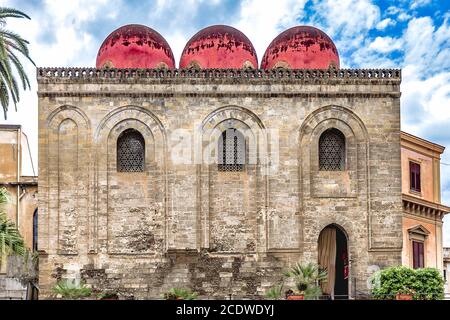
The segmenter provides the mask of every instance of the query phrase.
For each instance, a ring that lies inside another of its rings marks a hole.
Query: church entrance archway
[[[339,226],[332,224],[323,229],[320,234],[318,244],[318,262],[320,266],[328,271],[328,281],[323,283],[322,284],[323,295],[328,296],[332,299],[348,299],[349,276],[348,241],[345,231]]]

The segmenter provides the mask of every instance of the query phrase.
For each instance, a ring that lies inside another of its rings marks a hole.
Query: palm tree
[[[14,223],[9,220],[8,219],[5,213],[0,211],[0,267],[5,263],[5,259],[10,255],[14,254],[22,256],[25,256],[27,252],[27,249],[23,239]],[[8,200],[8,194],[6,188],[0,188],[0,210],[2,209],[1,206],[5,204]]]
[[[310,262],[304,265],[298,263],[290,268],[291,269],[283,274],[289,278],[294,278],[296,284],[297,290],[299,294],[304,294],[306,298],[313,299],[318,298],[322,293],[320,286],[319,287],[320,282],[327,281],[328,275],[327,271],[323,269],[318,265]]]
[[[5,29],[7,18],[23,18],[30,19],[30,17],[21,11],[11,8],[0,7],[0,103],[3,109],[5,118],[6,120],[9,103],[11,98],[17,111],[17,104],[20,100],[19,93],[19,86],[16,77],[18,77],[23,88],[23,90],[31,89],[30,83],[23,66],[19,60],[19,56],[22,55],[35,65],[29,54],[28,46],[29,42],[16,33]]]

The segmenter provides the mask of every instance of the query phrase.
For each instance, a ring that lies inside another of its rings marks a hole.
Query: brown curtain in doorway
[[[332,227],[326,227],[321,233],[319,239],[319,249],[318,253],[319,257],[319,264],[322,268],[326,268],[328,275],[328,281],[323,283],[322,284],[322,290],[324,294],[329,295],[334,298],[334,291],[336,271],[335,265],[336,257],[336,229]]]

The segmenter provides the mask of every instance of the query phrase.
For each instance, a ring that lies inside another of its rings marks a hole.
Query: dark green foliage
[[[395,297],[398,293],[407,294],[412,294],[414,299],[419,300],[423,299],[432,300],[443,299],[444,295],[444,281],[438,270],[433,268],[416,269],[416,270],[401,266],[384,269],[376,273],[375,273],[371,280],[373,288],[372,293],[376,299],[395,299]]]

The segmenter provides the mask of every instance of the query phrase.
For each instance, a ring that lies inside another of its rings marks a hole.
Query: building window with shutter
[[[231,128],[224,131],[220,137],[218,143],[218,170],[225,172],[235,172],[244,171],[245,159],[246,157],[245,152],[246,148],[245,143],[245,137],[240,131],[236,129]]]
[[[145,162],[145,142],[143,136],[137,131],[133,129],[128,129],[121,133],[117,141],[117,172],[144,172]]]
[[[421,179],[420,164],[414,162],[410,162],[410,190],[416,192],[421,192]]]
[[[424,243],[422,242],[416,241],[412,241],[413,249],[413,268],[416,269],[420,268],[424,268]]]
[[[345,137],[342,132],[336,129],[332,128],[325,131],[321,136],[319,140],[319,171],[345,171]]]

